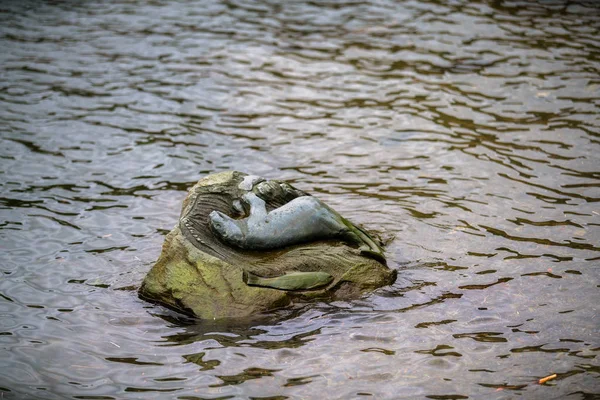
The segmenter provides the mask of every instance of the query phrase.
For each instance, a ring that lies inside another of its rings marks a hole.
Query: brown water
[[[402,399],[600,398],[600,300],[600,4],[592,1],[288,1],[15,1],[0,2],[0,244],[0,398],[55,399],[353,398]],[[137,299],[135,289],[158,256],[165,234],[175,225],[186,189],[206,174],[231,169],[285,180],[320,197],[349,218],[386,237],[389,265],[400,273],[396,283],[358,301],[303,305],[263,321],[232,325],[194,320]],[[558,377],[541,386],[537,379],[556,373]]]

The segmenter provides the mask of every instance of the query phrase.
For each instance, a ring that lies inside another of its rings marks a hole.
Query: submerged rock
[[[205,319],[245,317],[266,312],[287,305],[295,299],[304,300],[315,298],[350,299],[382,286],[391,284],[395,279],[395,272],[386,266],[382,249],[375,239],[314,197],[285,183],[233,171],[209,175],[192,187],[184,201],[178,225],[167,235],[159,259],[144,279],[139,292],[141,297]]]

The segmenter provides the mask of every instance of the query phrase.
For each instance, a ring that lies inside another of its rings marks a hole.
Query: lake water
[[[593,1],[289,1],[57,1],[1,1],[0,6],[0,244],[0,398],[15,399],[338,399],[361,398],[392,399],[596,399],[600,397],[600,4]],[[233,169],[286,181],[321,198],[345,216],[386,238],[389,266],[399,271],[396,283],[356,301],[304,304],[257,322],[202,322],[138,299],[136,289],[158,256],[166,233],[176,224],[186,190],[206,174]],[[541,385],[538,379],[557,373],[556,378]]]

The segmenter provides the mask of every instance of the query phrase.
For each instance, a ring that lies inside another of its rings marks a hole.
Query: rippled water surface
[[[548,398],[590,399],[600,397],[600,278],[600,6],[597,2],[535,1],[190,1],[7,1],[0,2],[0,244],[0,398],[62,399],[371,398],[385,399]],[[138,299],[136,289],[158,256],[166,233],[175,225],[186,190],[205,174],[232,169],[287,181],[320,197],[347,217],[386,237],[389,266],[399,271],[396,283],[357,301],[302,305],[264,320],[234,325],[197,321]],[[553,373],[557,378],[540,385],[537,380]]]

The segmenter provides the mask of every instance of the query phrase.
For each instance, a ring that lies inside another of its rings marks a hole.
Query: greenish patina
[[[349,299],[393,282],[396,272],[386,267],[382,248],[375,239],[314,197],[285,183],[232,171],[210,175],[202,179],[192,188],[184,201],[178,225],[167,235],[160,258],[147,275],[140,289],[141,297],[202,318],[235,318],[259,314],[298,301],[314,298]]]
[[[382,250],[369,235],[355,227],[354,225],[316,198],[311,196],[304,196],[296,198],[284,205],[270,212],[266,211],[266,202],[254,193],[250,192],[242,196],[242,202],[246,204],[250,209],[248,218],[236,220],[218,211],[211,212],[209,216],[212,229],[222,240],[231,245],[246,249],[263,250],[275,249],[306,242],[328,239],[339,239],[357,245],[364,253],[375,257],[384,260]]]
[[[245,271],[243,277],[244,282],[250,286],[268,287],[281,290],[310,290],[320,288],[328,284],[333,280],[333,276],[325,272],[318,271],[314,272],[290,272],[280,276],[269,278],[261,277],[250,272]]]

